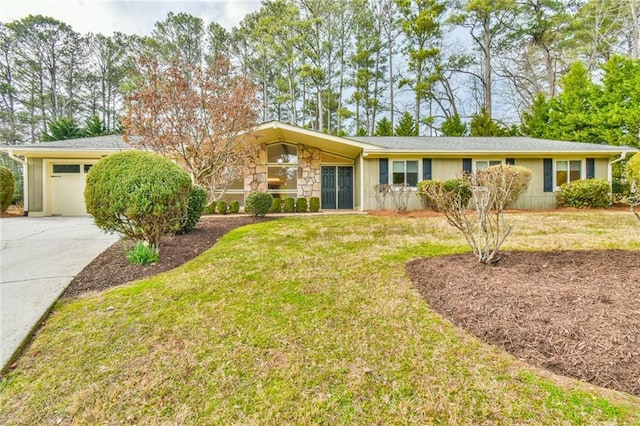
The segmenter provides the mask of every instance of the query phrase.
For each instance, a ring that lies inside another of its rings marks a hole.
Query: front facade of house
[[[555,207],[555,192],[562,183],[583,179],[594,178],[611,180],[611,164],[626,155],[638,151],[627,147],[622,147],[510,137],[505,138],[385,137],[338,137],[278,122],[268,122],[258,128],[256,142],[260,148],[257,158],[246,166],[245,177],[233,183],[223,197],[224,201],[238,201],[242,204],[251,191],[267,191],[277,198],[320,197],[322,210],[374,210],[381,207],[377,200],[375,187],[379,184],[405,183],[414,188],[419,181],[427,179],[445,180],[459,177],[464,173],[498,164],[515,164],[531,169],[533,176],[528,191],[520,197],[515,207],[522,209],[546,209]],[[120,136],[100,137],[0,148],[25,166],[25,210],[30,216],[85,215],[83,192],[86,174],[92,165],[108,154],[131,148],[124,144]],[[412,197],[410,209],[422,208],[418,197]]]

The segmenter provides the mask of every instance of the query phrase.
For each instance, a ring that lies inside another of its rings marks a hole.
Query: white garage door
[[[76,216],[87,215],[84,199],[84,194],[86,175],[92,164],[78,162],[80,163],[53,163],[51,173],[51,193],[50,197],[51,203],[51,215]]]

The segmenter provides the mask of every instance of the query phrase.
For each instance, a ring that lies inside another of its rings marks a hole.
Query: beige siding
[[[433,158],[432,161],[432,179],[442,181],[459,178],[462,176],[463,169],[462,168],[462,158],[447,159],[437,158]]]
[[[355,159],[354,163],[353,174],[353,206],[354,210],[363,210],[363,206],[361,202],[362,198],[362,181],[360,177],[361,175],[362,177],[361,155],[360,153]]]
[[[43,162],[42,158],[27,158],[28,177],[27,175],[28,183],[28,210],[29,214],[34,213],[43,213],[43,176],[44,178]]]
[[[517,209],[549,209],[555,207],[555,193],[551,192],[544,192],[544,170],[543,159],[518,159],[515,159],[515,165],[524,167],[532,171],[532,177],[527,192],[522,195],[513,207]]]
[[[600,179],[608,179],[608,168],[609,160],[607,159],[595,159],[595,178]]]

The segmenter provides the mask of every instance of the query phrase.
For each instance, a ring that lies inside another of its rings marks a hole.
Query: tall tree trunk
[[[483,23],[484,35],[483,33],[484,68],[485,107],[489,118],[492,118],[492,78],[491,55],[491,39],[490,16],[485,16]]]

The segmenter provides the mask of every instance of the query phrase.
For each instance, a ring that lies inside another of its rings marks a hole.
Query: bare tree
[[[126,113],[122,118],[125,140],[133,145],[154,151],[166,157],[179,160],[190,174],[193,181],[208,189],[210,199],[216,200],[222,197],[231,183],[240,178],[245,164],[254,157],[257,147],[253,144],[251,131],[256,125],[258,107],[255,87],[246,77],[234,75],[229,61],[221,56],[210,68],[192,67],[187,78],[182,67],[175,64],[165,68],[153,60],[144,57],[140,63],[141,67],[136,89],[125,98]]]
[[[471,200],[467,199],[461,191],[448,191],[441,185],[432,185],[424,188],[426,194],[445,215],[449,224],[461,231],[473,252],[480,262],[487,264],[494,264],[500,259],[496,257],[499,249],[513,228],[512,224],[507,223],[504,216],[505,209],[517,199],[526,190],[531,179],[531,171],[525,168],[517,166],[493,166],[481,171],[469,174],[464,177],[472,192]]]

